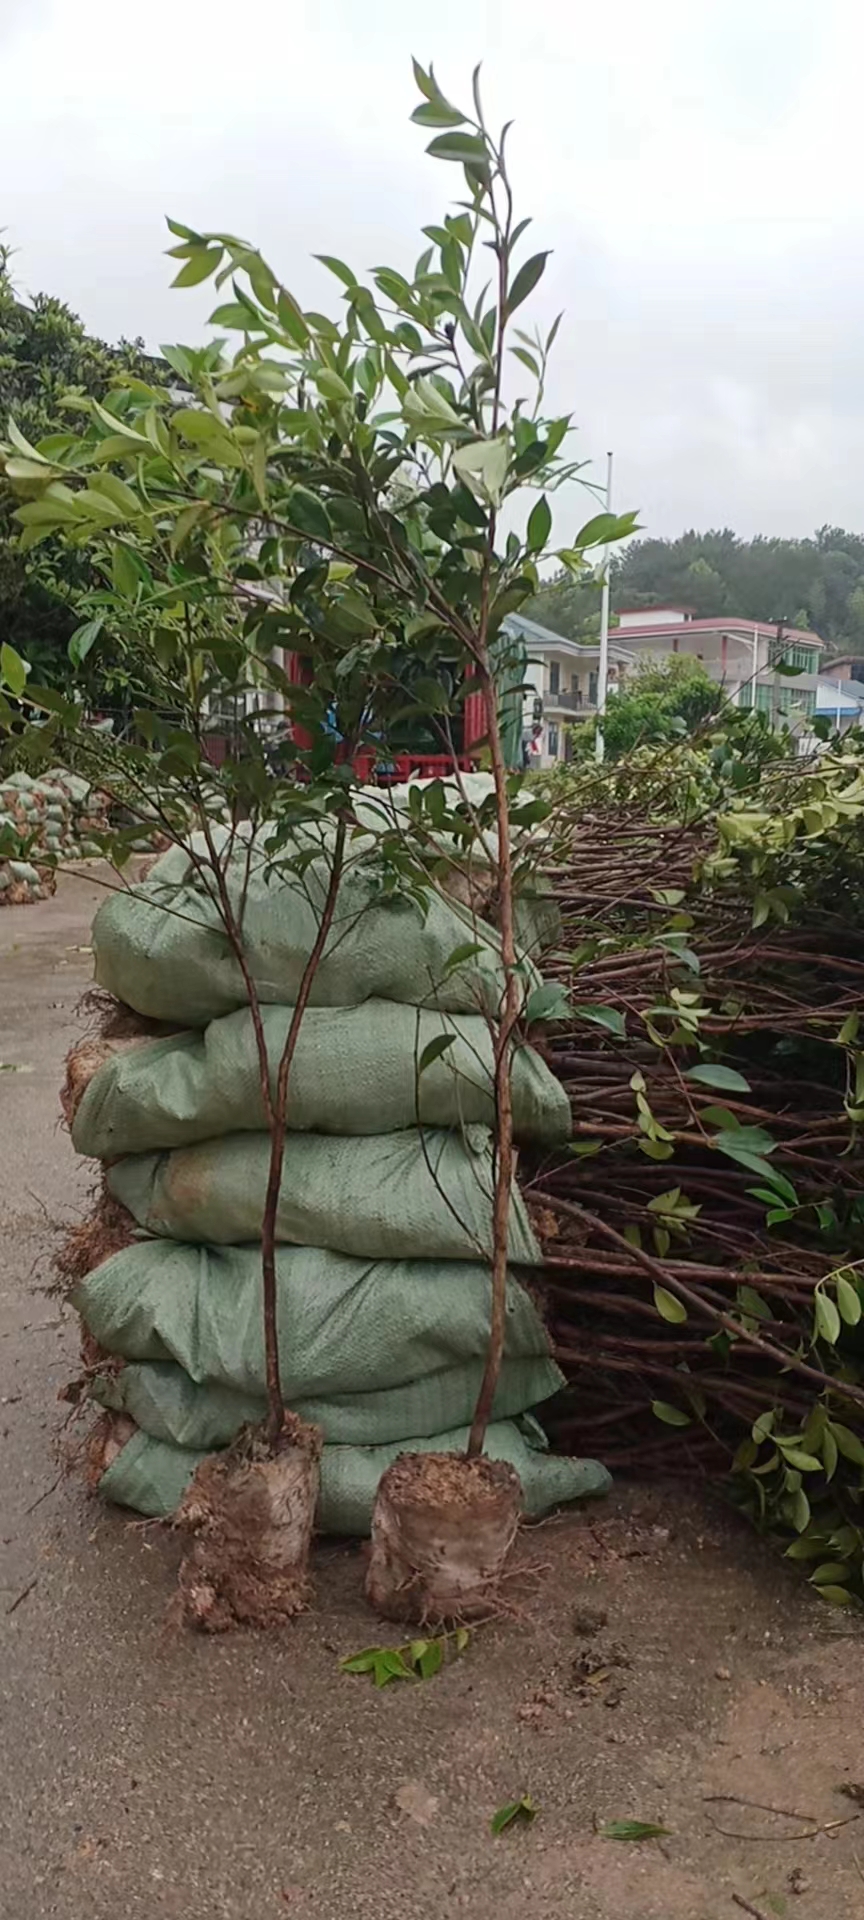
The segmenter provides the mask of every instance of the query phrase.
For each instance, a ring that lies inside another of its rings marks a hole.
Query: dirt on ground
[[[203,1638],[164,1627],[182,1546],[174,1537],[102,1506],[59,1470],[56,1445],[69,1409],[56,1396],[77,1363],[77,1333],[57,1297],[41,1292],[56,1232],[74,1219],[92,1181],[58,1122],[58,1093],[78,995],[90,979],[89,924],[101,891],[98,875],[62,880],[54,900],[0,914],[2,1157],[0,1161],[0,1542],[0,1913],[12,1920],[358,1920],[518,1920],[837,1920],[864,1915],[864,1792],[864,1692],[860,1622],[826,1606],[710,1492],[620,1488],[604,1503],[525,1531],[506,1616],[473,1632],[466,1652],[431,1679],[375,1689],[369,1676],[342,1674],[339,1659],[363,1647],[397,1644],[400,1629],[378,1623],[362,1601],[363,1551],[323,1542],[315,1553],[315,1608],[277,1633]],[[491,1833],[494,1811],[528,1794],[540,1810],[533,1822]],[[603,1837],[603,1825],[628,1819],[659,1824],[667,1835],[631,1843]]]

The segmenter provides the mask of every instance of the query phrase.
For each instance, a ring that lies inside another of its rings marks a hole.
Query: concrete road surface
[[[59,1471],[57,1445],[68,1408],[56,1394],[76,1370],[76,1332],[66,1309],[43,1288],[53,1232],[85,1203],[90,1174],[75,1159],[58,1117],[57,1092],[78,996],[89,980],[88,929],[101,890],[93,879],[62,880],[56,901],[0,914],[0,1430],[3,1470],[0,1485],[0,1914],[14,1920],[436,1920],[463,1913],[489,1920],[740,1920],[740,1914],[833,1920],[864,1913],[864,1827],[859,1802],[838,1790],[864,1781],[864,1651],[859,1624],[820,1606],[797,1577],[714,1501],[668,1492],[618,1492],[602,1507],[528,1532],[509,1617],[475,1634],[464,1658],[427,1683],[375,1691],[369,1681],[340,1674],[339,1656],[399,1638],[364,1608],[360,1552],[324,1543],[316,1557],[316,1610],[279,1636],[205,1640],[167,1634],[163,1622],[177,1555],[172,1538],[102,1507]],[[634,1818],[665,1825],[669,1837],[633,1846],[602,1838],[603,1823]],[[493,1810],[527,1792],[541,1809],[535,1823],[492,1837]],[[790,1810],[797,1818],[767,1813],[749,1803]]]

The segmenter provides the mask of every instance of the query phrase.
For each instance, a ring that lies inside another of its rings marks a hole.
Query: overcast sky
[[[564,307],[550,396],[580,424],[578,451],[602,472],[606,447],[616,450],[616,506],[639,508],[646,532],[673,534],[686,526],[731,525],[742,533],[805,534],[825,520],[864,530],[864,177],[860,163],[863,30],[855,0],[422,0],[88,0],[0,0],[0,225],[16,248],[18,288],[58,293],[103,337],[143,334],[149,344],[200,338],[214,299],[204,289],[171,293],[163,216],[240,233],[257,244],[305,305],[336,305],[337,286],[309,255],[329,251],[363,266],[413,263],[423,223],[439,216],[461,176],[425,157],[422,131],[408,122],[416,101],[409,56],[431,61],[450,98],[469,99],[471,66],[481,58],[490,115],[515,119],[510,156],[519,207],[534,216],[533,244],[555,250],[532,306],[542,322]],[[555,513],[559,539],[574,531]]]

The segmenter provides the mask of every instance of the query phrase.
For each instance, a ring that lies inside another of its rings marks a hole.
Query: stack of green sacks
[[[502,971],[497,936],[443,896],[432,895],[426,913],[382,900],[371,863],[359,863],[342,879],[334,921],[301,1026],[288,1089],[288,1124],[277,1225],[277,1300],[281,1379],[287,1405],[322,1428],[324,1443],[319,1525],[325,1532],[366,1533],[380,1474],[401,1451],[464,1448],[483,1370],[489,1327],[494,1114],[491,1035],[486,1016],[501,995]],[[199,1461],[265,1413],[260,1234],[270,1148],[253,1025],[241,974],[204,875],[174,849],[133,893],[115,894],[97,914],[93,934],[97,981],[140,1014],[189,1029],[117,1052],[98,1068],[77,1108],[72,1129],[76,1149],[107,1162],[107,1185],[135,1221],[140,1238],[93,1269],[73,1296],[90,1336],[112,1360],[94,1386],[102,1405],[128,1417],[117,1429],[125,1442],[100,1479],[105,1496],[150,1515],[170,1514]],[[539,1254],[520,1194],[513,1188],[506,1344],[486,1451],[517,1466],[529,1514],[609,1485],[597,1463],[551,1457],[532,1411],[562,1385],[540,1315],[524,1283]],[[244,907],[245,953],[262,1002],[272,1087],[328,880],[327,859],[313,861],[299,881],[244,853],[226,860],[229,891]],[[569,1102],[539,1056],[526,1046],[514,1058],[513,1099],[517,1138],[552,1146],[568,1137]]]
[[[0,783],[0,846],[10,857],[0,858],[0,905],[22,904],[45,897],[53,888],[50,869],[63,859],[74,859],[99,854],[101,845],[91,837],[107,829],[107,799],[85,780],[61,768],[55,768],[37,778],[22,771],[10,773]]]

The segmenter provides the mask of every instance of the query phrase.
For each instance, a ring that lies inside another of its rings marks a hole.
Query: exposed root
[[[178,1590],[170,1609],[171,1620],[204,1632],[224,1632],[239,1624],[263,1628],[277,1625],[306,1608],[310,1594],[308,1559],[319,1486],[322,1437],[319,1430],[287,1412],[283,1434],[274,1452],[257,1429],[244,1429],[230,1450],[202,1461],[178,1509],[174,1524],[194,1538],[178,1572]]]
[[[99,1196],[90,1215],[67,1230],[50,1263],[62,1292],[70,1292],[79,1281],[113,1255],[129,1246],[140,1236],[132,1214],[104,1190]]]
[[[85,1438],[79,1456],[83,1461],[86,1485],[89,1491],[96,1492],[102,1478],[137,1430],[135,1422],[125,1414],[105,1411],[96,1421]]]
[[[81,1101],[91,1081],[102,1065],[117,1054],[148,1043],[152,1035],[130,1035],[115,1038],[99,1037],[85,1038],[75,1043],[67,1054],[65,1063],[66,1073],[60,1092],[60,1103],[67,1126],[71,1127]]]
[[[376,1611],[392,1619],[409,1620],[423,1626],[469,1621],[499,1609],[501,1580],[518,1531],[522,1500],[521,1484],[513,1467],[503,1462],[451,1454],[402,1454],[381,1478],[372,1520],[372,1544],[366,1579],[366,1596]]]
[[[178,1030],[169,1024],[157,1021],[140,1014],[101,987],[94,986],[85,990],[77,1002],[76,1013],[87,1022],[89,1037],[98,1037],[105,1040],[156,1038]]]

